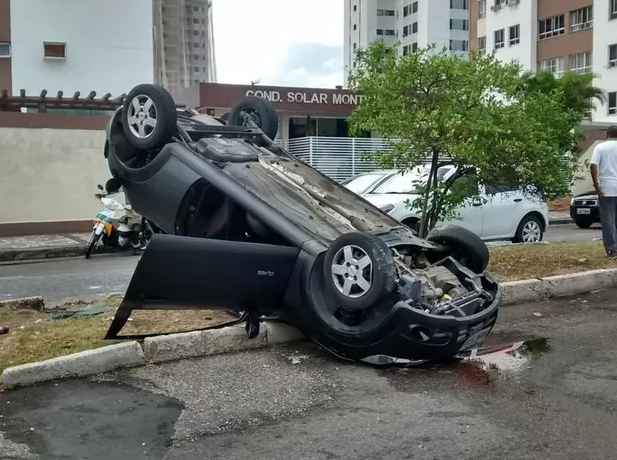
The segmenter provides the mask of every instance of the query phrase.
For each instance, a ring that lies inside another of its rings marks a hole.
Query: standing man
[[[591,159],[591,166],[590,170],[593,183],[599,198],[600,217],[602,228],[603,241],[607,255],[613,259],[617,259],[617,125],[612,125],[607,129],[606,140],[595,147]]]

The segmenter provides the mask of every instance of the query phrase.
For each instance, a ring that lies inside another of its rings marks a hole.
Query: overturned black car
[[[278,117],[272,105],[260,98],[247,97],[237,102],[225,121],[192,111],[179,111],[169,93],[159,86],[144,84],[132,89],[108,126],[105,154],[112,176],[107,189],[122,187],[128,202],[160,230],[149,243],[138,264],[124,298],[107,333],[107,338],[123,338],[118,334],[134,309],[222,309],[240,312],[250,338],[258,334],[260,318],[273,316],[293,325],[324,348],[342,358],[379,364],[447,358],[476,346],[493,327],[497,318],[502,289],[486,271],[489,259],[488,247],[474,234],[457,225],[433,230],[426,239],[419,239],[414,232],[357,195],[301,161],[273,142],[278,130]]]

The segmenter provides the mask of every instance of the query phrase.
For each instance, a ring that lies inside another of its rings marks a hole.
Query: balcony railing
[[[306,163],[337,181],[342,181],[355,175],[371,171],[379,167],[376,162],[373,154],[379,151],[390,151],[389,142],[381,138],[353,138],[331,137],[304,137],[304,138],[289,139],[287,147],[289,151]]]

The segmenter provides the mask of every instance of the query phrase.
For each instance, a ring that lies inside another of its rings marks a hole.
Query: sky
[[[216,58],[218,83],[249,84],[257,79],[263,85],[313,87],[333,87],[343,84],[343,67],[344,17],[343,0],[212,0]]]

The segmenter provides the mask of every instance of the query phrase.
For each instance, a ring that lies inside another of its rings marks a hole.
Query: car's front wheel
[[[585,229],[590,228],[593,223],[592,219],[578,218],[574,220],[574,221],[578,228]]]
[[[519,243],[537,243],[543,241],[544,230],[543,225],[539,218],[533,215],[526,215],[521,221],[518,226],[512,242]]]

